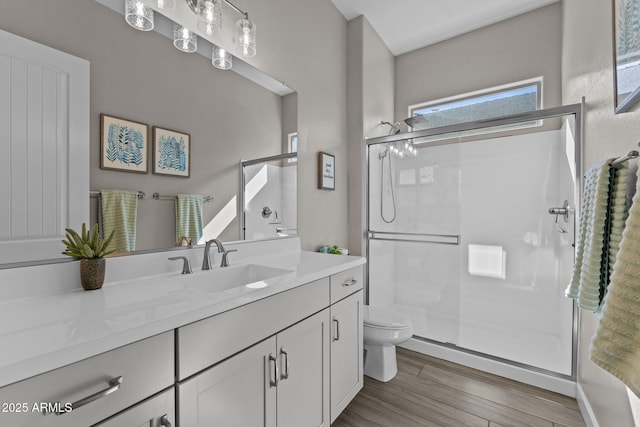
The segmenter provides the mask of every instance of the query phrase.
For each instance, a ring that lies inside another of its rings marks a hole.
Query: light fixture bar
[[[223,0],[228,6],[240,14],[244,15],[245,19],[248,19],[248,13],[243,11],[228,0]]]
[[[248,13],[242,10],[229,1],[227,0],[223,0],[225,4],[226,4],[231,8],[238,13],[242,15],[244,15],[245,19],[248,19]],[[187,4],[190,8],[192,12],[197,14],[197,0],[185,0]]]

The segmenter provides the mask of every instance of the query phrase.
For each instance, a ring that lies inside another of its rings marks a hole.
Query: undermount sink
[[[189,287],[193,287],[210,292],[220,292],[226,290],[243,286],[253,289],[263,288],[280,280],[281,276],[292,273],[292,271],[283,269],[264,266],[256,264],[247,264],[225,267],[217,267],[210,270],[200,271],[187,275],[181,277],[182,284]]]

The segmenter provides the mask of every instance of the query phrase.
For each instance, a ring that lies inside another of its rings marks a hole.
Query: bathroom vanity
[[[181,276],[179,266],[165,259],[175,253],[186,256],[195,267],[201,260],[201,248],[109,259],[107,283],[102,290],[86,292],[76,288],[59,289],[51,293],[7,300],[6,294],[20,295],[20,291],[4,291],[0,312],[1,336],[5,349],[0,356],[0,425],[23,426],[120,426],[127,425],[176,426],[244,425],[249,426],[328,426],[362,387],[362,350],[363,258],[300,252],[298,238],[260,242],[246,242],[228,246],[239,251],[230,266]],[[0,270],[0,280],[21,278],[27,281],[59,269],[77,269],[76,262],[63,265],[31,267],[27,269]],[[167,271],[143,276],[135,273],[153,266]]]

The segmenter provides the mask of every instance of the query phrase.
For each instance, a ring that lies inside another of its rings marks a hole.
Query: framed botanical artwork
[[[100,114],[100,169],[142,173],[148,173],[149,126],[145,124],[105,114]]]
[[[176,176],[179,177],[190,177],[190,135],[186,133],[175,131],[155,126],[153,128],[153,174]]]
[[[324,190],[335,190],[335,157],[330,154],[322,152],[318,152],[318,188]]]

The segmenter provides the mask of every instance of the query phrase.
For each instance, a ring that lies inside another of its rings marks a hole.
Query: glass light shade
[[[198,0],[196,9],[197,11],[197,29],[209,36],[216,35],[221,30],[222,22],[222,7],[221,0]]]
[[[164,10],[174,10],[176,5],[176,0],[157,0],[157,5],[159,9]]]
[[[245,57],[252,57],[256,55],[256,26],[253,22],[246,18],[236,21],[236,48],[239,54]]]
[[[143,31],[151,31],[154,27],[154,14],[153,9],[144,5],[144,3],[140,0],[126,0],[125,7],[125,17],[128,24],[137,29]]]
[[[178,49],[185,52],[191,53],[197,51],[197,35],[192,31],[178,24],[174,23],[173,40],[174,46]]]
[[[226,70],[232,68],[232,55],[227,51],[223,48],[218,47],[214,45],[212,53],[212,64],[215,68]]]

